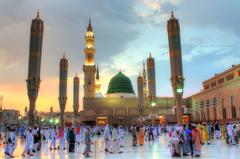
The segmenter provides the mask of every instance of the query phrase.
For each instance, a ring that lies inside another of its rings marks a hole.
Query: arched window
[[[208,98],[206,102],[206,107],[209,107],[210,105],[210,100]]]
[[[223,119],[226,119],[226,108],[224,107],[223,106],[222,111]]]
[[[204,121],[206,120],[204,111],[202,109],[201,111],[201,120]]]
[[[210,120],[210,114],[209,107],[207,107],[207,120]]]
[[[214,97],[212,103],[213,101],[213,106],[217,106],[217,99],[218,98]]]
[[[236,110],[235,106],[232,106],[231,108],[232,114],[232,118],[236,118]]]
[[[214,120],[217,120],[217,98],[215,96],[213,99],[213,108],[214,116]]]

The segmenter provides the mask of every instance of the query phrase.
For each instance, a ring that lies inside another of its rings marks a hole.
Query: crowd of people
[[[238,122],[232,122],[224,124],[219,122],[213,123],[207,123],[201,122],[203,123],[196,123],[180,125],[175,125],[167,126],[169,145],[171,156],[176,157],[191,155],[196,157],[200,157],[201,153],[201,148],[204,144],[208,144],[209,145],[213,139],[219,140],[221,139],[225,139],[227,144],[234,145],[239,144],[240,134],[240,123]]]
[[[145,125],[135,124],[128,127],[114,124],[115,125],[95,126],[87,126],[65,127],[64,128],[53,126],[42,126],[28,127],[22,126],[18,128],[8,127],[4,130],[0,128],[0,144],[5,144],[5,155],[12,157],[14,157],[13,153],[17,146],[17,137],[25,141],[25,146],[22,153],[22,157],[33,156],[36,152],[41,151],[42,144],[48,144],[50,151],[61,151],[67,148],[69,153],[75,152],[75,144],[84,145],[83,155],[88,158],[92,152],[91,147],[93,143],[93,137],[98,136],[104,143],[104,148],[106,153],[123,153],[124,148],[126,145],[125,139],[128,133],[132,138],[132,146],[141,146],[149,142],[158,140],[158,137],[163,133],[167,133],[168,145],[170,150],[171,156],[178,157],[187,155],[191,155],[199,158],[201,154],[201,147],[205,144],[211,144],[212,139],[225,139],[227,144],[235,145],[239,144],[240,132],[240,123],[235,122],[224,124],[217,123],[195,123],[179,125]]]

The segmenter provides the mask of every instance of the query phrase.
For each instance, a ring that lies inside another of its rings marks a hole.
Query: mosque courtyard
[[[104,152],[104,143],[102,137],[95,137],[92,147],[92,153],[90,154],[92,159],[171,159],[170,152],[168,148],[168,144],[166,135],[164,133],[159,139],[152,142],[147,142],[142,146],[132,147],[131,142],[131,136],[127,135],[125,142],[125,146],[126,147],[122,148],[123,153],[119,154],[110,154]],[[212,140],[210,145],[206,145],[202,146],[202,154],[201,159],[239,159],[239,152],[240,148],[239,145],[235,146],[231,146],[226,144],[224,140]],[[86,158],[82,154],[85,145],[77,145],[76,143],[75,153],[70,153],[66,150],[58,151],[59,150],[51,151],[50,152],[49,147],[47,144],[43,144],[41,152],[35,153],[34,152],[34,156],[28,157],[24,157],[31,159],[81,159]],[[19,159],[22,158],[21,154],[24,148],[24,140],[18,140],[18,145],[14,153],[15,158]],[[0,145],[0,158],[10,158],[5,156],[4,155],[4,145]],[[178,157],[184,159],[190,159],[195,157],[187,156],[185,157]]]

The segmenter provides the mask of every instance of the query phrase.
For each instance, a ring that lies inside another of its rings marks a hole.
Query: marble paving
[[[123,153],[121,154],[110,154],[104,152],[104,143],[102,138],[98,137],[94,138],[94,143],[92,147],[91,159],[171,159],[170,153],[168,147],[167,139],[164,133],[159,139],[153,142],[146,142],[144,146],[140,146],[134,147],[131,146],[131,135],[127,135],[126,140],[125,138],[126,146],[122,149]],[[213,140],[211,145],[206,145],[202,146],[202,154],[201,159],[240,159],[240,145],[234,146],[227,145],[224,140]],[[51,151],[50,152],[49,147],[47,144],[43,144],[41,152],[35,153],[35,155],[31,157],[24,157],[31,159],[81,159],[86,158],[82,154],[85,145],[76,145],[75,153],[70,153],[66,150],[58,151],[59,150]],[[18,139],[18,145],[15,151],[14,156],[18,159],[22,158],[21,154],[24,148],[24,141]],[[9,158],[4,155],[4,145],[0,145],[0,158]],[[177,157],[184,159],[191,159],[195,157],[188,156],[186,157]]]

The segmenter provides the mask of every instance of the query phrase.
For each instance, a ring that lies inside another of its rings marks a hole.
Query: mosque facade
[[[166,122],[175,122],[176,120],[175,114],[176,110],[174,97],[156,97],[156,88],[155,65],[154,59],[150,54],[146,61],[147,65],[145,67],[145,60],[143,63],[143,69],[138,78],[133,82],[137,82],[138,88],[137,92],[133,91],[132,81],[123,73],[125,72],[120,71],[113,77],[111,79],[109,83],[105,98],[101,93],[100,88],[101,84],[99,72],[99,68],[95,66],[94,57],[95,53],[94,40],[94,35],[93,28],[90,21],[89,22],[85,38],[86,42],[85,53],[85,64],[83,65],[84,79],[84,86],[83,109],[80,113],[80,122],[87,124],[99,124],[99,125],[108,123],[111,124],[115,123],[118,124],[130,124],[134,122],[152,122],[150,123],[159,122],[163,123]],[[191,115],[189,114],[190,107],[188,99],[183,99],[182,111],[188,121]]]

